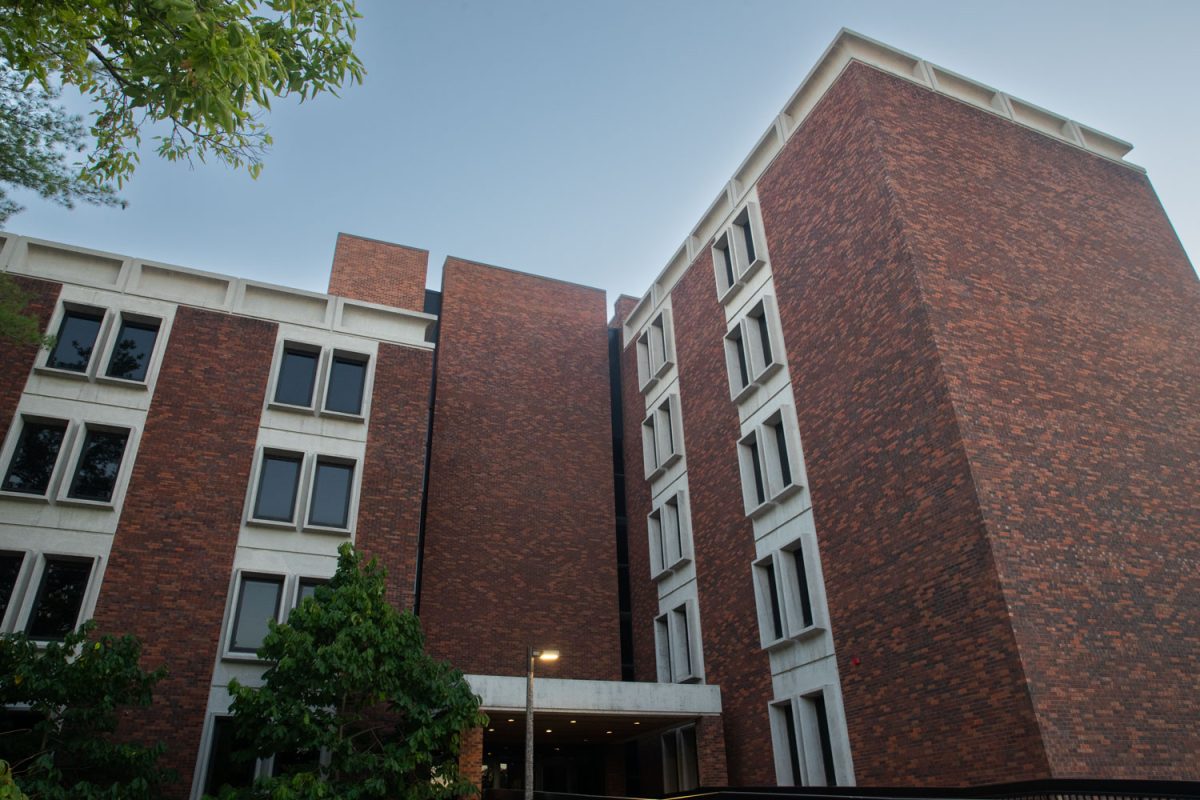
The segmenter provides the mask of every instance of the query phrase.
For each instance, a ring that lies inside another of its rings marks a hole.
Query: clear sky
[[[641,296],[843,25],[1135,144],[1128,159],[1145,167],[1193,262],[1200,253],[1200,74],[1194,57],[1200,46],[1200,2],[994,2],[819,2],[815,0],[423,0],[360,0],[359,51],[369,71],[364,85],[302,104],[279,103],[268,120],[276,143],[258,180],[216,164],[188,166],[160,162],[148,147],[125,195],[130,207],[61,209],[23,193],[16,198],[29,208],[9,221],[10,231],[139,257],[320,291],[325,290],[336,234],[343,231],[431,250],[430,287],[439,286],[441,262],[448,254],[591,285]]]

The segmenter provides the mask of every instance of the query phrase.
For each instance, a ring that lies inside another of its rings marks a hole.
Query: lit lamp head
[[[560,652],[556,649],[543,649],[541,650],[534,650],[534,656],[539,660],[547,662],[557,661],[560,656]]]

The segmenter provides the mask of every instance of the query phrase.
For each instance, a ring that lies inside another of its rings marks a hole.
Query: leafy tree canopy
[[[473,791],[473,786],[459,776],[457,758],[461,732],[487,723],[463,674],[426,654],[419,622],[410,612],[399,612],[385,600],[385,571],[372,560],[364,566],[348,543],[341,548],[336,576],[293,611],[286,625],[272,625],[258,656],[273,662],[260,689],[230,683],[237,737],[248,746],[247,757],[276,755],[276,777],[259,780],[253,788],[225,792],[224,796],[286,798],[448,800]]]
[[[274,98],[295,95],[303,100],[323,92],[334,92],[347,81],[360,82],[365,70],[352,48],[358,14],[353,0],[0,0],[0,182],[31,188],[56,201],[114,202],[113,191],[134,173],[143,126],[161,123],[156,152],[171,161],[214,158],[257,175],[271,139],[261,118]],[[81,122],[52,105],[60,84],[75,86],[93,105],[88,130],[95,145],[74,175],[64,153],[83,146]],[[0,195],[0,224],[15,205]]]
[[[8,760],[15,786],[6,785],[4,770],[0,768],[0,797],[18,788],[31,797],[55,800],[62,798],[150,800],[160,796],[160,788],[174,778],[173,773],[156,765],[163,745],[145,746],[114,737],[120,707],[149,706],[153,686],[166,675],[163,669],[148,673],[139,666],[141,646],[133,636],[90,638],[95,624],[89,621],[62,641],[39,646],[22,634],[0,637],[0,752]]]

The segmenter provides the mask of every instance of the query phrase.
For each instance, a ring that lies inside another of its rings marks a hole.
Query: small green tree
[[[118,798],[136,800],[158,798],[162,786],[174,779],[174,774],[156,764],[163,745],[141,745],[114,736],[120,707],[149,706],[153,686],[166,675],[163,668],[148,673],[140,667],[141,644],[134,636],[91,638],[95,623],[89,621],[61,641],[40,645],[22,634],[0,637],[0,706],[8,706],[0,733],[1,751],[9,762],[15,786],[31,797],[50,800],[70,798]]]
[[[38,344],[49,347],[51,340],[43,336],[40,327],[40,323],[37,318],[26,313],[26,309],[30,300],[29,296],[9,275],[0,273],[0,346],[8,344]]]
[[[286,625],[272,625],[258,656],[273,662],[260,689],[230,683],[237,738],[249,746],[247,757],[277,755],[276,777],[261,779],[252,788],[223,794],[229,796],[302,800],[308,798],[442,800],[473,792],[473,785],[459,776],[457,763],[460,735],[464,730],[487,723],[462,673],[426,654],[419,622],[410,612],[399,612],[385,600],[385,572],[373,559],[364,566],[354,549],[347,543],[341,549],[336,575],[293,611]]]

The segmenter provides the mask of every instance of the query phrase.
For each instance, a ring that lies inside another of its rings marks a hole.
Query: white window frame
[[[703,668],[695,601],[690,598],[673,605],[655,618],[656,661],[658,681],[664,683],[695,683],[703,681]],[[681,656],[686,653],[686,664]]]
[[[300,338],[281,335],[277,341],[268,387],[267,407],[278,411],[337,419],[360,423],[365,422],[369,416],[376,358],[372,354],[340,346],[317,344]],[[311,353],[316,356],[316,363],[312,396],[308,405],[298,405],[276,401],[276,397],[285,352],[289,349]],[[326,408],[334,361],[338,357],[361,362],[365,365],[360,413],[355,414],[332,410]]]
[[[683,433],[679,398],[678,394],[671,393],[661,399],[642,422],[642,436],[645,476],[647,480],[655,480],[683,457]]]
[[[696,724],[692,723],[663,732],[660,736],[660,746],[662,753],[662,767],[663,789],[666,794],[696,789],[699,785],[699,766]],[[667,755],[669,747],[674,751],[673,763],[669,764]],[[689,747],[687,734],[690,730],[691,740]],[[694,777],[695,783],[687,779]]]
[[[25,426],[28,422],[39,423],[61,423],[65,425],[64,435],[45,492],[41,494],[37,494],[0,489],[0,497],[36,502],[48,503],[57,497],[65,466],[70,460],[65,456],[71,452],[74,436],[79,426],[72,420],[60,417],[18,411],[12,423],[0,454],[0,482],[7,475],[16,452],[17,446]]]
[[[714,238],[711,249],[718,299],[723,305],[761,269],[770,263],[760,209],[756,202],[749,201],[736,211],[729,222]],[[744,233],[748,228],[753,243],[754,259],[750,259]],[[734,280],[730,283],[726,265],[726,253],[729,257]]]
[[[290,610],[287,604],[290,587],[294,593],[291,576],[284,573],[273,572],[254,569],[237,569],[235,573],[230,595],[222,649],[223,658],[234,661],[248,661],[256,663],[266,663],[253,652],[234,649],[234,638],[239,615],[241,598],[245,581],[249,579],[264,579],[278,580],[280,584],[279,596],[273,618],[278,623],[282,624]]]
[[[0,633],[19,633],[27,631],[30,615],[50,560],[69,560],[90,563],[89,573],[78,613],[72,630],[76,630],[82,622],[92,616],[102,572],[103,557],[93,553],[30,550],[21,548],[2,548],[4,552],[23,555],[23,559],[14,586],[8,609],[0,623]],[[53,640],[35,639],[33,641],[44,643]]]
[[[650,550],[651,578],[657,582],[692,560],[692,542],[690,512],[686,491],[681,490],[668,496],[647,515],[647,526]],[[670,524],[673,517],[674,527]]]
[[[772,701],[768,707],[778,786],[795,785],[792,773],[792,751],[787,729],[786,709],[790,707],[795,725],[794,734],[798,750],[797,755],[802,786],[841,786],[852,785],[852,776],[843,773],[845,768],[842,750],[844,737],[840,727],[840,719],[833,712],[838,695],[833,686],[826,685],[780,700]],[[821,745],[817,715],[812,699],[818,696],[823,699],[830,747],[829,757],[834,769],[833,781],[827,776]]]
[[[70,300],[58,302],[45,335],[57,337],[63,322],[68,312],[101,312],[101,321],[86,368],[79,372],[52,366],[48,364],[54,348],[42,348],[39,354],[35,369],[39,373],[58,376],[74,380],[91,381],[95,380],[100,362],[107,362],[107,358],[101,358],[107,352],[107,338],[113,323],[114,314],[112,310],[104,306]]]
[[[751,396],[755,390],[783,368],[783,346],[775,300],[772,295],[764,294],[731,327],[725,337],[725,352],[731,399],[739,403]],[[745,363],[747,381],[742,382],[739,348]],[[766,334],[766,347],[762,346],[764,329]],[[772,356],[769,361],[765,357],[768,350]],[[760,326],[758,319],[764,320]]]
[[[165,350],[165,342],[169,324],[167,319],[161,316],[131,311],[115,310],[108,334],[108,340],[105,345],[102,361],[97,365],[96,380],[102,383],[133,388],[147,389],[156,383]],[[107,372],[119,341],[120,330],[125,321],[144,324],[157,324],[157,332],[153,349],[148,362],[145,378],[141,381],[108,376]]]
[[[768,553],[753,562],[752,567],[756,595],[761,646],[765,649],[775,649],[791,642],[810,638],[827,629],[827,619],[823,599],[817,588],[820,583],[820,576],[816,566],[816,542],[812,537],[802,537],[779,549]],[[775,631],[770,576],[773,576],[776,589],[775,600],[779,608],[781,635],[776,636]],[[806,625],[804,621],[803,604],[804,594],[807,598],[812,622]],[[798,552],[804,569],[802,582],[796,560]]]
[[[35,368],[36,373],[148,391],[155,384],[163,359],[170,327],[170,319],[158,314],[121,309],[72,300],[58,302],[45,335],[57,336],[66,315],[69,311],[101,312],[101,322],[86,369],[80,372],[49,366],[52,348],[44,348],[40,351]],[[133,380],[106,376],[117,344],[121,325],[126,321],[157,325],[158,330],[144,380]]]
[[[353,534],[358,516],[363,466],[363,460],[357,457],[333,453],[305,451],[271,445],[260,445],[257,449],[252,469],[243,518],[245,524],[249,526],[348,536]],[[311,501],[313,496],[318,462],[329,462],[351,466],[353,471],[351,482],[346,526],[341,528],[314,524],[310,521],[311,513]],[[265,460],[271,456],[284,456],[301,460],[290,522],[256,517],[255,513]]]
[[[125,493],[136,454],[139,437],[139,426],[111,423],[91,420],[71,421],[75,429],[65,461],[66,466],[60,476],[55,501],[59,504],[108,510],[114,510],[119,507]],[[71,484],[76,473],[89,430],[126,433],[126,441],[110,499],[106,501],[101,501],[69,496]],[[60,449],[60,461],[64,457]],[[64,438],[64,447],[68,444]]]
[[[745,512],[748,516],[756,517],[805,488],[798,428],[793,407],[785,404],[775,409],[760,423],[751,427],[737,442]],[[758,464],[765,496],[760,503],[757,495],[755,476],[755,450],[758,456]],[[786,461],[780,457],[775,431],[777,426],[782,430],[786,451]],[[785,481],[784,463],[791,481]]]

